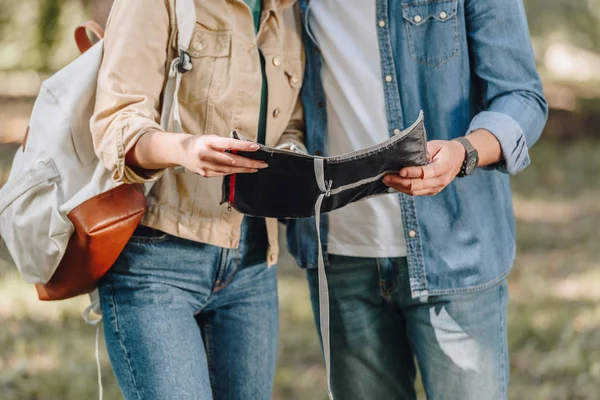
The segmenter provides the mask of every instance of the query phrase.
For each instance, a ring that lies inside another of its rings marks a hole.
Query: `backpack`
[[[125,185],[113,181],[111,174],[99,161],[95,154],[89,124],[94,109],[97,79],[103,56],[103,39],[93,46],[84,45],[87,39],[86,27],[97,33],[99,26],[87,23],[76,30],[76,39],[83,54],[43,83],[33,109],[28,132],[22,146],[15,155],[8,181],[0,191],[0,233],[17,267],[25,281],[36,285],[41,300],[56,300],[92,292],[98,280],[112,265],[126,244],[145,212],[145,193],[139,185]],[[163,92],[161,124],[165,130],[182,132],[177,98],[182,75],[191,69],[191,59],[187,51],[196,21],[194,0],[175,0],[179,56],[171,62],[167,83]],[[145,187],[146,194],[152,185]]]

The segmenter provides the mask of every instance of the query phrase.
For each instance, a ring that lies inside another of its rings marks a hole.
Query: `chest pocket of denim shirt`
[[[409,44],[410,56],[415,61],[431,67],[439,66],[458,54],[459,50],[458,37],[457,1],[447,1],[433,0],[431,1],[419,1],[403,4],[403,12]]]
[[[197,24],[194,30],[188,51],[192,59],[193,68],[189,73],[185,75],[182,81],[181,92],[185,101],[189,103],[204,102],[219,95],[222,91],[223,82],[226,80],[227,69],[231,49],[232,31],[210,31],[206,30]]]

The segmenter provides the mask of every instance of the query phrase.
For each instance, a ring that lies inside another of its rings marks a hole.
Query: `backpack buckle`
[[[183,74],[191,70],[192,68],[192,63],[190,54],[186,51],[181,49],[179,51],[179,61],[177,64],[177,71]]]

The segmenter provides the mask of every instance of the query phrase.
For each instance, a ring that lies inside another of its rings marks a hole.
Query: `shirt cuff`
[[[498,140],[501,146],[503,157],[503,161],[489,167],[499,170],[502,172],[514,175],[526,168],[530,163],[528,148],[524,134],[519,124],[513,118],[506,114],[498,112],[488,111],[484,111],[475,116],[470,125],[468,133],[481,129],[491,132]]]
[[[117,154],[116,167],[113,174],[113,179],[114,181],[128,184],[153,182],[159,179],[163,174],[165,170],[150,170],[137,167],[133,167],[126,165],[125,159],[126,155],[134,146],[142,135],[153,130],[162,130],[159,124],[152,123],[144,129],[140,129],[132,136],[126,136],[127,140],[123,140],[124,135],[122,127],[121,131],[117,134]]]

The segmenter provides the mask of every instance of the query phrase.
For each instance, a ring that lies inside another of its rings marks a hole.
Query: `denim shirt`
[[[547,119],[547,106],[535,63],[522,0],[372,0],[377,2],[377,23],[386,109],[390,136],[411,124],[423,109],[428,139],[450,140],[483,128],[493,133],[501,144],[503,161],[487,168],[478,169],[470,176],[456,179],[439,194],[429,197],[400,196],[411,291],[413,298],[478,290],[498,282],[511,270],[516,254],[515,227],[509,175],[518,173],[530,163],[528,150],[538,140]],[[322,57],[306,25],[309,0],[300,0],[307,60],[302,98],[305,111],[307,149],[313,155],[326,155],[327,117],[321,75]],[[314,218],[288,221],[288,247],[301,267],[315,268],[317,264],[317,240]],[[327,218],[322,218],[321,229],[324,254],[327,254]]]

